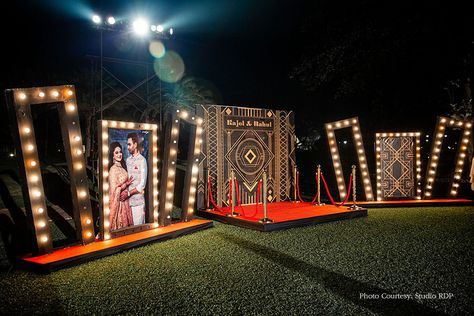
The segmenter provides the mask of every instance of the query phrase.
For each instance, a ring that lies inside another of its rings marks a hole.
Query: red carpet
[[[97,241],[91,244],[74,246],[56,250],[49,254],[33,257],[26,257],[18,258],[18,263],[27,267],[42,272],[48,272],[94,259],[115,253],[151,242],[173,238],[186,234],[212,227],[213,223],[209,220],[195,219],[191,221],[176,223],[168,226],[160,227],[111,239],[104,241]]]
[[[310,203],[302,202],[304,203],[284,202],[267,203],[267,217],[271,219],[276,223],[296,220],[321,216],[337,214],[351,212],[348,208],[351,204],[339,207],[336,207],[332,205],[316,206]],[[263,205],[259,204],[257,212],[255,204],[235,207],[235,211],[241,215],[234,218],[253,222],[257,222],[263,218]],[[231,213],[231,207],[225,207],[219,210],[215,210],[207,212],[217,215],[225,216],[226,214]]]

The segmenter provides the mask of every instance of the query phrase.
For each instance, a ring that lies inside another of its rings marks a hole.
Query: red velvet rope
[[[316,190],[316,193],[312,201],[311,200],[311,204],[314,204],[318,197],[318,190]],[[318,182],[317,173],[315,175],[315,182],[318,187]]]
[[[346,197],[344,201],[341,205],[344,205],[348,200],[351,192],[353,179],[352,173],[351,173],[348,186],[348,191]]]
[[[239,191],[239,187],[237,179],[236,178],[234,179],[235,183],[236,194],[237,200],[237,205],[235,206],[241,205],[241,203]]]
[[[216,204],[214,198],[213,200],[212,191],[212,183],[211,178],[209,175],[208,182],[208,193],[209,199],[215,210],[220,211],[218,212],[224,213]]]
[[[300,202],[304,202],[301,197],[300,194],[299,179],[299,172],[297,172],[296,175],[296,182],[297,196]]]
[[[352,186],[352,173],[350,176],[348,187],[348,192],[344,201],[340,203],[336,203],[333,198],[329,191],[328,186],[324,177],[323,173],[321,173],[321,177],[323,181],[326,191],[331,201],[331,203],[337,207],[343,206],[348,200],[349,198]]]
[[[233,180],[229,179],[229,185],[228,200],[228,204],[231,208],[232,206],[232,198],[233,200],[232,193],[232,181]]]
[[[241,206],[242,218],[247,218],[252,219],[250,218],[255,218],[256,215],[258,211],[258,207],[259,199],[261,180],[259,180],[257,190],[256,206],[255,211],[252,215],[248,216],[245,213],[244,207]]]
[[[244,209],[241,204],[241,199],[240,195],[238,181],[236,177],[234,180],[235,181],[236,197],[237,198],[236,207],[239,206],[241,211],[242,217],[246,217]]]
[[[305,202],[301,197],[300,193],[299,178],[299,171],[296,176],[296,181],[297,195],[300,202]],[[318,194],[317,190],[316,193],[312,201],[310,202],[313,203],[316,201]]]
[[[257,188],[256,205],[255,212],[256,210],[256,214],[258,210],[258,206],[261,192],[261,182],[262,184],[261,180],[259,180]]]

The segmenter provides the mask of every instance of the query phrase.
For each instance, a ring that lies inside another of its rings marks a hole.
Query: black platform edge
[[[16,267],[39,273],[46,274],[62,269],[71,267],[111,255],[158,241],[163,241],[194,233],[205,229],[212,228],[214,224],[212,222],[203,223],[192,227],[188,227],[163,234],[139,240],[122,245],[101,250],[78,256],[47,264],[41,264],[23,260],[23,258],[16,258],[14,263]]]
[[[468,201],[464,202],[460,201],[455,201],[451,202],[448,200],[444,202],[429,202],[421,203],[417,202],[397,203],[391,203],[386,200],[384,204],[359,202],[356,204],[362,207],[375,208],[393,208],[414,207],[432,207],[441,206],[439,207],[446,206],[470,206],[474,205],[474,201]]]
[[[363,217],[368,215],[368,210],[364,208],[354,211],[348,211],[341,213],[318,216],[293,220],[281,222],[263,224],[263,223],[248,221],[244,219],[217,214],[206,211],[198,211],[197,215],[201,217],[244,228],[256,230],[264,232],[268,232],[292,228],[306,226],[328,222]]]

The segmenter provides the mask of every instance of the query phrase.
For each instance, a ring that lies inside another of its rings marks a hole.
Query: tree
[[[166,85],[163,91],[163,95],[156,94],[152,96],[152,105],[147,107],[142,114],[142,118],[149,120],[159,118],[160,113],[164,113],[170,109],[176,107],[187,110],[194,113],[198,104],[214,104],[220,99],[214,87],[206,80],[190,76],[186,76],[176,83]],[[158,98],[162,97],[162,102],[158,102]],[[159,104],[162,104],[160,109]]]
[[[473,68],[472,55],[468,53],[462,60],[459,68],[453,76],[455,79],[448,80],[443,89],[447,92],[449,103],[451,107],[451,115],[453,118],[467,120],[473,120],[471,77],[473,75]]]
[[[404,121],[411,120],[417,124],[417,114],[426,114],[428,108],[432,112],[448,112],[449,108],[446,104],[441,87],[447,78],[452,78],[452,71],[456,60],[472,47],[474,21],[463,7],[441,1],[421,2],[396,2],[382,5],[377,1],[371,0],[342,3],[323,0],[314,3],[308,14],[301,36],[308,44],[302,51],[299,61],[295,66],[291,76],[309,90],[318,93],[315,103],[324,104],[329,108],[334,109],[341,115],[349,114],[366,115],[378,118],[376,123],[386,128],[388,121]]]

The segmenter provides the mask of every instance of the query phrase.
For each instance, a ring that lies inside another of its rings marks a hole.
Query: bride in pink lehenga
[[[126,164],[123,158],[122,146],[117,142],[112,142],[109,147],[109,207],[110,211],[109,216],[111,230],[115,230],[134,225],[133,224],[133,220],[132,211],[128,199],[124,201],[120,201],[120,193],[128,188],[133,179],[131,176],[129,179],[127,171]]]

